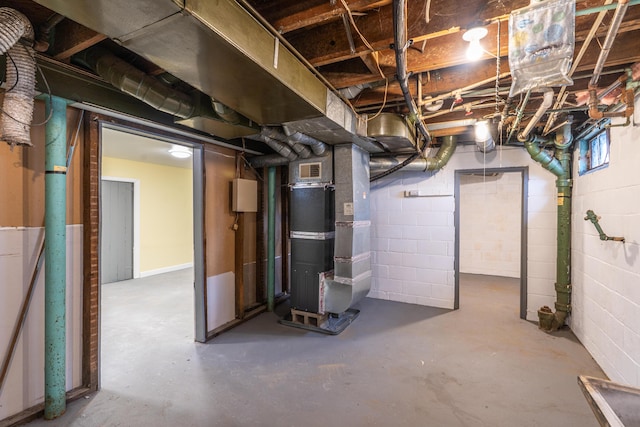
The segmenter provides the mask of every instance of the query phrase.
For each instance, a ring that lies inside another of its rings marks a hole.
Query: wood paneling
[[[12,149],[7,143],[0,143],[0,181],[3,186],[0,196],[0,227],[41,227],[44,223],[44,171],[45,149],[45,125],[32,126],[31,133],[33,147],[21,147],[17,146]],[[77,146],[67,179],[67,224],[82,224],[83,201],[82,184],[83,165],[82,161],[83,151],[83,140],[82,123],[78,135]],[[75,137],[80,117],[83,112],[67,107],[67,140],[69,144]],[[36,101],[33,123],[41,123],[45,122],[44,102]]]
[[[231,211],[230,192],[230,184],[235,176],[235,151],[228,149],[211,145],[205,145],[205,230],[206,277],[210,277],[235,270],[235,259],[234,255],[235,237],[232,227],[235,220],[235,214]]]

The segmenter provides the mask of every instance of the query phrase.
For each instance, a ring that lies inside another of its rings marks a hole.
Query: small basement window
[[[596,133],[591,135],[587,138],[580,141],[580,157],[579,174],[581,175],[590,171],[604,168],[608,166],[610,157],[610,133],[608,127]]]

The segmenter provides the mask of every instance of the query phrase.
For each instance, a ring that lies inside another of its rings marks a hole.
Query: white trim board
[[[160,274],[176,271],[188,268],[192,268],[194,264],[192,263],[187,263],[170,266],[141,272],[139,277],[142,278]]]

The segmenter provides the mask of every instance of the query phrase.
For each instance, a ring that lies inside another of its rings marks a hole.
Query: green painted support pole
[[[45,370],[45,419],[53,419],[62,415],[66,408],[66,234],[66,111],[67,101],[61,98],[53,96],[45,98],[46,116],[50,118],[46,125],[45,170]]]
[[[268,223],[267,227],[268,231],[267,242],[267,311],[274,311],[275,287],[275,205],[276,201],[275,194],[275,187],[276,167],[268,167]]]

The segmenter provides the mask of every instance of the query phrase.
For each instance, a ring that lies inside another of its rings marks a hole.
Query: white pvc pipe
[[[628,7],[628,0],[619,0],[616,10],[603,45],[594,70],[594,73],[589,83],[589,87],[594,87],[596,86],[605,63],[621,23]]]
[[[542,88],[543,96],[543,101],[531,120],[529,122],[524,130],[518,136],[518,140],[522,141],[526,140],[528,136],[534,127],[540,120],[547,110],[551,107],[553,103],[554,93],[553,89],[549,88]]]

